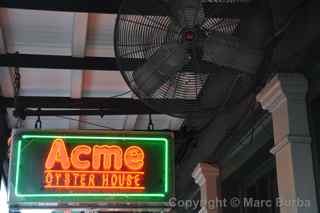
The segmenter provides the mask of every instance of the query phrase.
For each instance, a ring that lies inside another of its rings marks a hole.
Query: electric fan
[[[184,112],[179,114],[171,113],[175,116],[186,116],[191,113],[199,113],[217,109],[239,102],[255,85],[257,72],[264,58],[263,43],[270,28],[270,22],[267,16],[259,11],[253,11],[249,18],[241,19],[237,18],[215,17],[214,10],[208,12],[201,0],[148,0],[148,5],[138,5],[134,0],[124,0],[117,17],[114,37],[115,53],[121,72],[125,80],[134,93],[151,108],[160,112],[173,111],[172,107]],[[219,1],[227,6],[238,3],[234,1],[224,1]],[[148,14],[149,11],[143,8],[153,9],[152,14]]]

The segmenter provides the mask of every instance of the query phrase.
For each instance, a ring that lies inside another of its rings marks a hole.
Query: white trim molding
[[[261,103],[263,109],[268,110],[272,115],[274,138],[274,142],[275,146],[270,151],[276,157],[277,174],[279,197],[280,201],[288,201],[289,205],[280,205],[280,213],[318,213],[318,206],[316,196],[316,186],[314,176],[310,135],[306,102],[306,95],[308,87],[308,83],[302,74],[291,74],[277,74],[265,87],[257,96],[257,101]],[[302,201],[309,206],[302,206],[296,205],[298,201]]]
[[[218,207],[214,208],[209,208],[208,203],[213,200],[218,200],[220,196],[219,195],[220,188],[219,185],[219,179],[220,171],[218,167],[205,163],[199,163],[194,170],[192,174],[192,176],[194,179],[196,184],[198,184],[200,188],[201,196],[201,202],[200,200],[201,208],[199,212],[200,213],[221,213],[221,208]]]

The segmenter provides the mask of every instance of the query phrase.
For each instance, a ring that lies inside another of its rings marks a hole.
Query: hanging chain
[[[21,77],[20,72],[18,67],[14,67],[13,85],[14,87],[14,95],[15,97],[19,96],[21,85]],[[14,53],[17,54],[19,54],[19,52]]]
[[[41,109],[39,107],[38,112],[37,120],[35,122],[34,128],[37,129],[42,129],[42,122],[40,117],[40,113]]]
[[[15,82],[13,82],[14,86],[14,95],[15,97],[19,96],[21,85],[21,77],[20,73],[19,68],[15,67],[14,70],[14,77],[13,81]]]
[[[18,67],[15,67],[14,69],[13,78],[14,94],[14,104],[17,111],[18,101],[17,99],[20,93],[21,83],[21,77],[20,72]],[[23,122],[21,117],[18,117],[16,123],[15,128],[22,128],[23,126]]]
[[[15,128],[19,129],[24,127],[24,123],[22,119],[23,118],[18,117],[15,124]]]
[[[42,122],[40,116],[41,115],[38,115],[37,120],[35,122],[34,128],[37,129],[42,129]]]
[[[149,131],[153,131],[154,129],[154,125],[152,120],[152,116],[153,115],[149,114],[149,118],[148,129]]]

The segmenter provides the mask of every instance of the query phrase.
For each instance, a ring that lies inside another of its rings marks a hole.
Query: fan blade
[[[195,25],[199,24],[205,19],[204,10],[201,3],[201,0],[176,0],[178,1],[174,1],[173,12],[175,16],[175,18],[178,22],[181,28],[187,28],[192,29]]]
[[[223,106],[227,106],[229,104],[234,104],[244,97],[252,88],[255,82],[253,77],[248,75],[241,75],[241,73],[233,70],[229,70],[228,68],[221,68],[220,70],[216,70],[213,74],[208,77],[199,95],[199,99],[202,106],[210,108],[218,108]]]
[[[214,108],[219,106],[223,103],[226,98],[228,89],[232,83],[232,82],[234,78],[234,74],[231,72],[219,70],[214,72],[214,74],[209,75],[199,95],[200,101],[202,105],[206,107],[210,107]]]
[[[153,94],[164,84],[171,78],[175,77],[175,74],[184,66],[185,60],[185,49],[183,45],[177,43],[177,44],[164,45],[152,56],[148,60],[143,66],[134,71],[133,76],[135,82],[138,88],[142,91],[144,95],[149,97]]]
[[[251,74],[255,74],[261,63],[263,59],[263,51],[258,49],[251,48],[249,45],[244,42],[240,41],[237,37],[223,33],[215,32],[208,37],[204,42],[203,56],[203,60],[223,66],[233,68]]]

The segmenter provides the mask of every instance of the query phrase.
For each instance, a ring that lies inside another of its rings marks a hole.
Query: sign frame
[[[56,208],[96,208],[99,206],[98,210],[119,209],[138,209],[149,209],[146,211],[151,211],[151,209],[169,209],[169,199],[174,196],[174,163],[173,140],[172,134],[168,132],[119,131],[85,131],[81,130],[77,131],[67,130],[13,130],[13,142],[10,155],[9,182],[9,204],[11,208]],[[20,175],[21,149],[23,141],[31,138],[32,139],[42,138],[51,139],[61,138],[64,139],[76,139],[83,140],[87,139],[96,140],[122,140],[128,142],[129,140],[147,143],[151,141],[157,141],[164,144],[165,150],[164,154],[165,162],[165,171],[163,175],[164,183],[164,191],[157,193],[150,193],[146,192],[136,193],[96,192],[72,193],[52,193],[30,194],[21,192],[19,188]],[[95,200],[93,199],[85,200],[87,196],[98,198]],[[57,201],[53,198],[60,198],[64,198]],[[79,198],[80,201],[76,201],[75,198]]]

